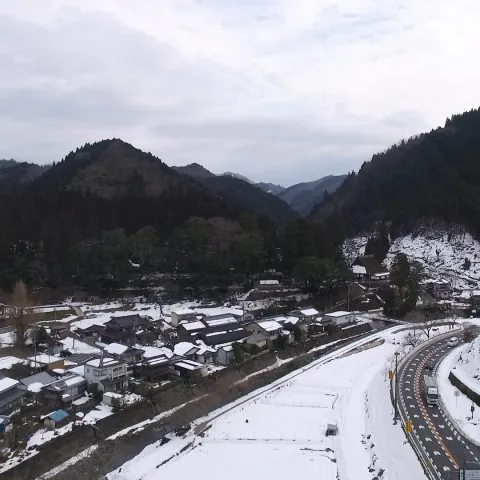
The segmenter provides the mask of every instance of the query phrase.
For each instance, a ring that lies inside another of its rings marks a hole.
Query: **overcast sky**
[[[79,144],[116,136],[156,155],[170,165],[198,162],[215,172],[236,171],[258,181],[274,181],[285,185],[358,169],[363,162],[392,143],[442,124],[449,115],[480,106],[480,65],[477,52],[480,41],[480,2],[473,0],[207,0],[0,0],[0,158],[12,158],[40,163],[58,161]]]

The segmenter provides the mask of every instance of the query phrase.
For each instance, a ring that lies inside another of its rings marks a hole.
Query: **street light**
[[[398,424],[397,423],[398,417],[398,357],[401,353],[397,351],[395,353],[395,374],[394,395],[394,425]]]

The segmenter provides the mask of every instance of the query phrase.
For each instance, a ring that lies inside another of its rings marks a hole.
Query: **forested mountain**
[[[314,207],[323,201],[326,192],[331,193],[333,192],[342,184],[346,177],[346,175],[340,175],[336,176],[330,175],[311,182],[299,183],[285,189],[277,195],[295,210],[301,214],[306,215],[310,214]]]
[[[384,152],[374,155],[371,161],[363,164],[358,174],[350,174],[340,188],[315,210],[312,217],[323,222],[337,241],[364,230],[369,230],[379,222],[389,226],[392,234],[410,233],[422,220],[434,218],[465,225],[477,239],[480,235],[480,110],[476,109],[447,119],[444,126],[396,144]]]
[[[112,139],[86,145],[71,152],[34,181],[19,184],[16,188],[0,192],[0,288],[8,289],[21,278],[32,287],[82,286],[94,290],[126,285],[137,274],[143,275],[149,272],[165,272],[177,274],[192,286],[221,285],[225,287],[232,281],[243,282],[250,274],[261,272],[266,268],[275,268],[289,273],[303,257],[322,258],[335,256],[335,251],[320,224],[299,218],[280,200],[237,178],[217,176],[195,180],[170,168],[157,158],[117,139]],[[245,207],[245,196],[253,199],[251,209]],[[268,219],[273,215],[282,221],[282,227]],[[139,269],[132,271],[132,263],[141,265]],[[258,215],[263,207],[267,216]],[[237,194],[243,201],[235,202]]]
[[[272,193],[268,193],[257,184],[253,183],[245,177],[234,173],[226,173],[223,175],[215,175],[202,166],[194,163],[186,166],[178,167],[173,167],[177,171],[188,175],[204,186],[209,190],[234,205],[238,208],[254,214],[264,216],[276,223],[283,224],[296,217],[295,212],[282,200]]]
[[[278,195],[285,190],[285,187],[284,187],[280,185],[271,183],[260,182],[256,184],[259,188],[260,188],[266,192],[274,195]]]
[[[255,214],[264,216],[269,218],[276,223],[283,224],[297,217],[296,213],[290,208],[288,204],[274,195],[265,192],[256,186],[236,177],[230,176],[215,176],[213,177],[197,179],[203,185],[223,198],[235,205],[239,208]]]
[[[211,177],[216,175],[214,174],[203,166],[197,163],[193,163],[183,166],[173,166],[172,168],[178,172],[196,178],[206,178]]]
[[[16,188],[37,178],[48,170],[51,167],[48,165],[44,166],[23,162],[17,162],[14,160],[0,160],[0,192],[7,192]]]

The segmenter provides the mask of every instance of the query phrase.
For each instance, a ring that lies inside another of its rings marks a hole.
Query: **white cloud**
[[[135,2],[131,0],[47,0],[0,1],[0,156],[43,162],[56,160],[83,142],[116,136],[155,153],[171,165],[197,161],[214,171],[234,170],[256,179],[290,183],[358,168],[364,160],[393,142],[441,124],[447,116],[479,105],[480,66],[475,61],[475,49],[480,39],[480,4],[472,0],[438,0],[433,4],[425,0],[344,0],[340,2],[312,0],[179,0]]]

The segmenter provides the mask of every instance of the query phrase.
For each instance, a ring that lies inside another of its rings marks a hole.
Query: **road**
[[[410,440],[423,457],[429,473],[429,478],[437,480],[447,480],[458,479],[458,470],[467,462],[480,463],[480,448],[472,443],[454,426],[441,406],[435,407],[428,407],[425,402],[422,389],[423,375],[433,373],[424,368],[431,359],[437,366],[450,350],[446,343],[453,334],[447,337],[443,336],[436,341],[430,342],[417,348],[414,354],[403,363],[399,372],[399,402],[398,406],[402,417],[410,419],[412,423],[412,433]]]

